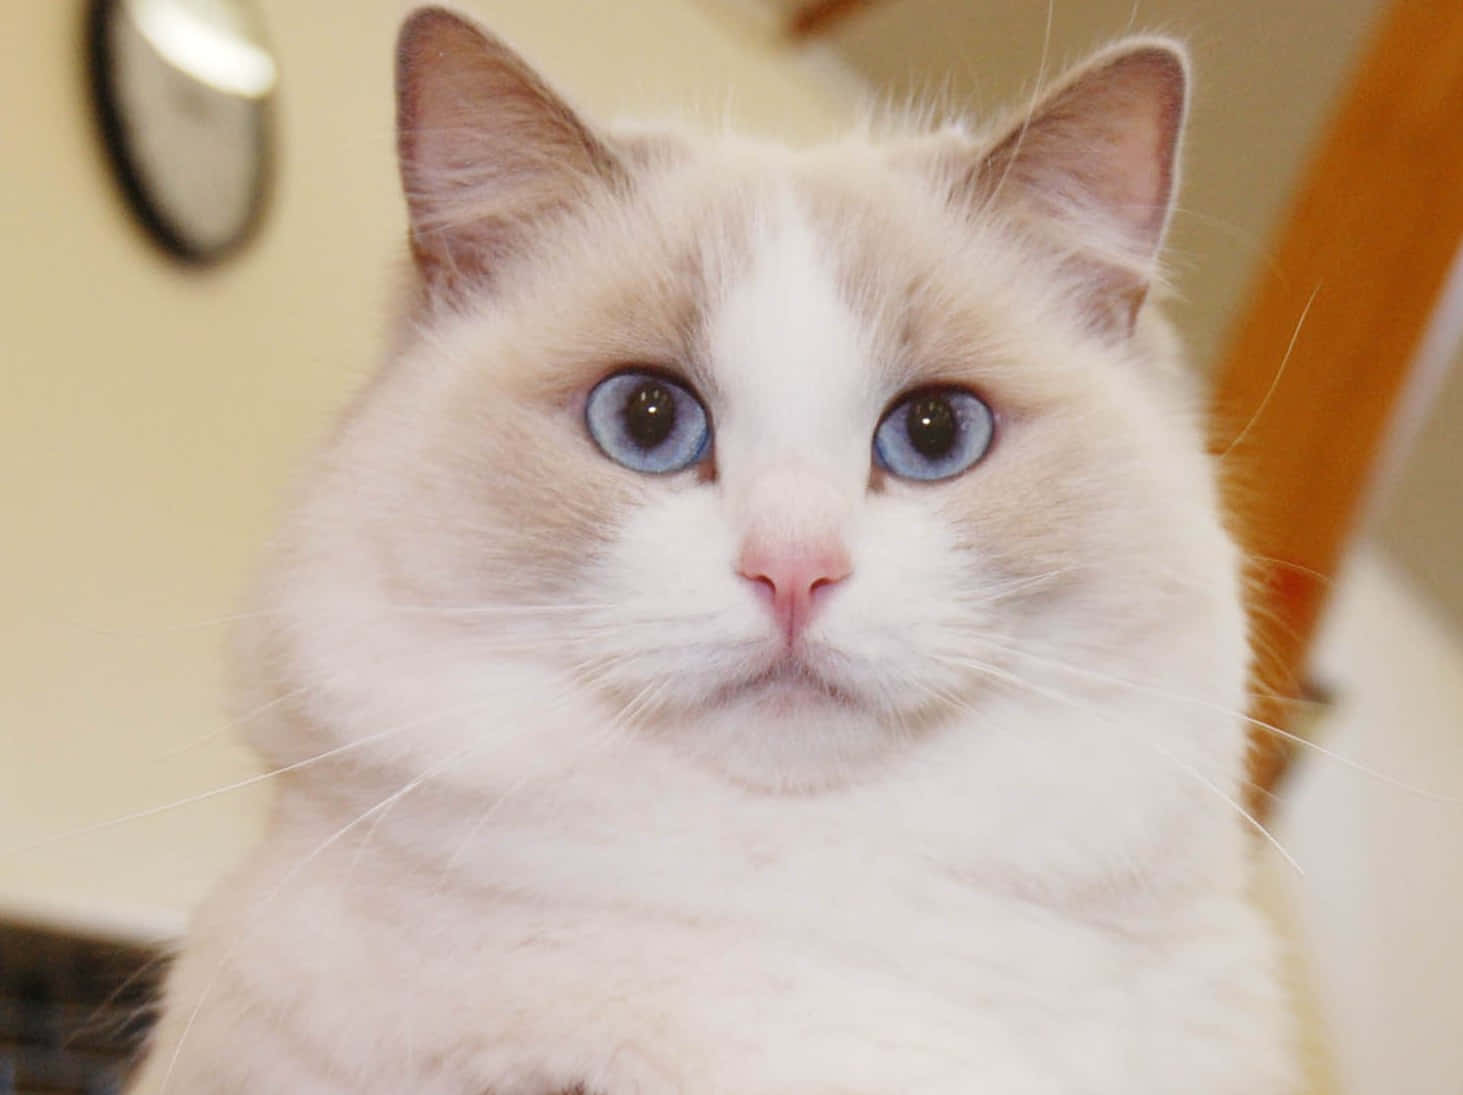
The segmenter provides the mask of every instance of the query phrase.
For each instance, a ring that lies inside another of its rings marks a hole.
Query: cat
[[[1276,1095],[1292,1089],[1286,1013],[1269,930],[1247,899],[1254,841],[1239,811],[1247,650],[1238,574],[1176,338],[1159,313],[1160,249],[1177,186],[1189,67],[1180,44],[1130,37],[1099,52],[1000,125],[857,134],[808,150],[645,127],[593,128],[508,46],[454,13],[427,7],[405,21],[398,49],[398,140],[414,274],[403,332],[306,477],[237,638],[238,694],[255,750],[279,775],[265,841],[200,910],[169,978],[141,1088],[172,1093],[403,1093],[418,1095],[952,1093],[1059,1095]]]

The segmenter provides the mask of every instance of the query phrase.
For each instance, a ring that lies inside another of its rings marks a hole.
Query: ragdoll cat
[[[1290,1087],[1268,932],[1246,900],[1252,840],[1237,809],[1247,653],[1236,568],[1171,335],[1148,301],[1176,182],[1187,65],[1173,42],[1132,38],[1100,53],[999,128],[853,137],[808,151],[665,131],[592,129],[507,47],[450,13],[430,8],[408,20],[398,47],[399,142],[415,274],[409,319],[386,364],[325,448],[277,545],[237,648],[253,746],[281,775],[267,839],[200,911],[170,979],[144,1082],[171,1093],[411,1093],[417,1095],[952,1093],[1056,1095],[1277,1095]]]

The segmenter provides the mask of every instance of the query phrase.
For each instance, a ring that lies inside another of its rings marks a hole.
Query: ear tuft
[[[534,230],[544,219],[579,202],[595,186],[619,181],[622,170],[614,155],[526,62],[498,39],[444,8],[430,7],[414,12],[402,26],[397,45],[397,143],[402,180],[408,207],[413,255],[429,283],[442,287],[490,284],[498,265],[532,245]]]
[[[1090,282],[1098,316],[1129,328],[1157,270],[1158,255],[1176,191],[1178,149],[1187,106],[1188,66],[1185,52],[1178,43],[1162,38],[1135,38],[1100,52],[1040,97],[1028,113],[997,139],[967,179],[966,191],[981,204],[1014,213],[1079,269]]]

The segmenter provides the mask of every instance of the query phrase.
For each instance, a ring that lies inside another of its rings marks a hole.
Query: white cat
[[[1247,653],[1236,566],[1170,333],[1146,301],[1173,195],[1187,73],[1180,46],[1133,38],[1100,53],[1003,128],[850,139],[808,151],[675,133],[592,130],[504,45],[448,12],[429,8],[407,21],[399,48],[399,142],[418,282],[409,329],[326,449],[278,543],[239,649],[244,706],[271,705],[252,742],[281,775],[268,839],[201,911],[173,973],[142,1083],[172,1093],[410,1093],[414,1095],[972,1093],[983,1095],[1275,1095],[1290,1090],[1286,1027],[1267,931],[1246,900],[1251,842],[1237,809]]]

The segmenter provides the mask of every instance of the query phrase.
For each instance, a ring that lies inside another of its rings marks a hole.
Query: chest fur
[[[398,872],[386,887],[343,846],[323,857],[312,877],[282,888],[268,853],[212,904],[171,985],[174,1015],[193,1016],[189,1031],[163,1029],[155,1058],[171,1057],[169,1042],[181,1040],[180,1079],[194,1061],[227,1062],[250,1080],[300,1092],[333,1090],[349,1074],[353,1090],[542,1095],[582,1084],[589,1091],[734,1093],[967,1091],[1047,1093],[1282,1092],[1280,1009],[1269,988],[1267,936],[1240,901],[1212,901],[1141,933],[1115,931],[1015,899],[994,897],[927,874],[893,872],[873,862],[860,883],[849,876],[811,905],[752,893],[726,894],[720,906],[567,893],[551,898],[521,888],[449,885],[437,871]],[[188,1084],[176,1090],[236,1090]]]

